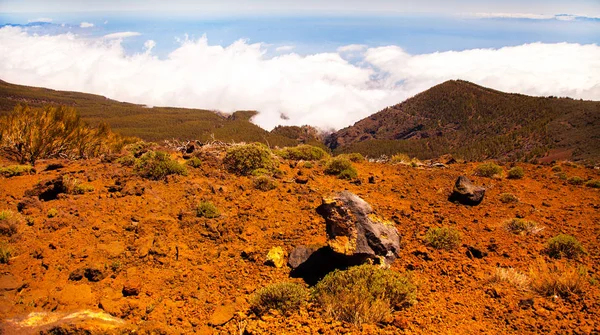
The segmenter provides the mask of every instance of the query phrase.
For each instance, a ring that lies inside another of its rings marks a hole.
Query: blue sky
[[[0,5],[0,79],[15,83],[100,94],[120,100],[152,105],[165,105],[216,109],[229,112],[239,109],[256,109],[261,112],[254,122],[268,129],[278,124],[311,124],[326,128],[340,128],[448,79],[463,79],[501,90],[534,95],[551,95],[600,100],[600,0],[529,0],[398,1],[384,0],[360,1],[356,0],[306,1],[273,0],[169,1],[1,0]]]

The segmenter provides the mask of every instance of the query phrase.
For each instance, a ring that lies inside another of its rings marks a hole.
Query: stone
[[[292,269],[296,269],[310,258],[310,257],[315,251],[315,250],[304,246],[301,246],[294,248],[290,254],[288,260],[288,264]]]
[[[69,280],[74,281],[78,281],[84,278],[83,277],[87,278],[91,282],[97,282],[105,278],[106,276],[102,271],[96,268],[92,267],[86,267],[84,268],[80,268],[70,273]]]
[[[283,249],[282,247],[276,246],[278,247],[274,247],[268,252],[265,263],[276,267],[277,268],[282,268],[285,264],[286,253]]]
[[[27,285],[26,283],[20,280],[20,279],[9,273],[8,274],[4,274],[0,275],[0,292],[3,291],[8,291],[17,290]]]
[[[141,280],[140,280],[136,278],[135,279],[131,279],[127,280],[123,286],[122,293],[124,297],[132,296],[136,296],[140,294],[142,284]]]
[[[355,256],[360,258],[376,260],[389,264],[397,258],[400,248],[400,236],[393,222],[384,219],[376,215],[368,203],[356,195],[348,191],[343,191],[331,197],[323,198],[322,203],[317,209],[317,213],[325,219],[329,247],[335,252],[348,256]]]
[[[222,306],[217,307],[211,316],[209,320],[209,325],[214,326],[221,326],[225,324],[235,317],[236,307],[234,303],[229,303]]]
[[[307,184],[309,180],[309,178],[305,176],[298,176],[295,178],[295,182],[298,184]]]
[[[452,193],[449,198],[449,200],[454,202],[458,202],[464,205],[475,206],[479,204],[483,200],[485,193],[485,188],[476,186],[465,176],[459,176],[456,182]]]

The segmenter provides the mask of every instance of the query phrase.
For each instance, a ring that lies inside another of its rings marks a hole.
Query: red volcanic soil
[[[362,185],[324,175],[322,163],[308,169],[287,160],[279,163],[285,174],[275,190],[264,192],[254,189],[252,177],[242,177],[227,173],[219,161],[205,162],[199,169],[189,168],[189,176],[171,176],[165,181],[148,181],[136,176],[128,166],[91,160],[87,161],[60,161],[65,168],[44,172],[45,166],[59,161],[40,161],[37,174],[0,179],[0,210],[17,211],[18,203],[28,200],[22,215],[29,217],[13,236],[0,236],[13,251],[9,264],[0,264],[0,317],[5,325],[32,312],[70,313],[84,310],[103,311],[126,321],[128,328],[114,328],[109,333],[132,329],[138,333],[307,334],[534,334],[597,334],[600,330],[600,190],[563,181],[547,166],[520,164],[525,170],[524,179],[495,179],[472,176],[477,164],[453,164],[443,169],[367,162],[355,163]],[[379,215],[394,221],[404,243],[399,258],[392,264],[391,271],[410,272],[418,287],[416,305],[394,313],[393,318],[381,324],[357,326],[333,320],[314,302],[286,316],[273,312],[258,318],[249,311],[248,300],[256,290],[270,284],[287,281],[303,283],[302,279],[290,278],[290,269],[264,265],[266,254],[272,247],[281,246],[289,253],[295,246],[326,244],[325,222],[315,211],[323,196],[347,189],[368,201]],[[576,267],[587,270],[581,293],[568,297],[542,296],[532,290],[490,280],[499,268],[511,267],[527,274],[539,261]],[[69,175],[93,186],[94,191],[80,195],[60,194],[57,199],[37,202],[24,195],[37,184],[63,175]],[[588,253],[578,259],[551,260],[544,252],[547,241],[561,232],[577,237]],[[488,188],[484,200],[479,206],[469,207],[447,201],[457,176],[466,174],[475,184]],[[422,241],[429,227],[451,226],[461,231],[461,245],[450,251],[432,249]],[[518,235],[508,232],[502,224],[515,216],[535,221],[545,229],[533,235]],[[223,215],[213,219],[196,217],[191,210],[201,201],[212,201]],[[600,171],[564,164],[565,175],[600,180]],[[521,201],[507,204],[499,200],[501,193],[513,193]],[[310,178],[307,184],[297,184],[293,181],[298,172]],[[371,175],[376,183],[366,182]],[[47,215],[55,208],[56,216]]]

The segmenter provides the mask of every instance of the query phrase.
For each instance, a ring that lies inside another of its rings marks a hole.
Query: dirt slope
[[[39,162],[37,175],[0,179],[0,209],[16,210],[26,191],[33,189],[37,183],[67,174],[94,185],[95,191],[81,195],[62,195],[57,199],[30,205],[25,211],[34,220],[20,226],[17,235],[2,238],[14,251],[9,264],[0,264],[0,319],[7,320],[35,311],[70,312],[84,310],[104,311],[144,331],[162,330],[166,333],[240,333],[244,328],[248,334],[482,334],[591,334],[600,332],[600,194],[597,189],[571,185],[557,178],[548,166],[522,165],[527,173],[522,180],[496,179],[472,177],[473,164],[450,165],[448,169],[423,168],[368,162],[356,164],[363,184],[357,185],[323,174],[320,165],[311,169],[291,167],[283,161],[280,168],[287,173],[275,190],[263,192],[252,189],[252,179],[228,174],[217,161],[190,170],[190,176],[169,178],[167,182],[143,180],[133,175],[130,168],[93,161],[63,162],[65,168],[43,172],[45,166],[56,161]],[[399,259],[391,266],[393,271],[411,271],[418,284],[417,305],[397,313],[390,323],[359,328],[330,319],[316,306],[312,305],[288,316],[269,314],[257,319],[248,310],[248,299],[255,290],[271,283],[302,279],[289,279],[289,268],[278,269],[263,264],[268,249],[280,245],[289,252],[297,245],[325,244],[324,220],[314,212],[322,196],[345,189],[354,192],[370,203],[379,214],[394,221],[403,238],[403,249]],[[585,266],[590,276],[584,293],[569,299],[542,297],[530,291],[522,291],[507,283],[490,283],[489,279],[498,267],[513,267],[526,273],[540,258],[554,264],[564,262],[549,259],[543,252],[546,241],[559,233],[571,234],[582,242],[589,254],[569,264]],[[484,202],[476,207],[467,207],[449,202],[447,198],[455,179],[465,173],[477,184],[488,188]],[[456,227],[462,234],[462,246],[450,251],[440,251],[425,246],[422,240],[428,228],[442,225]],[[502,228],[502,221],[517,216],[536,221],[545,227],[539,234],[527,236],[513,235]],[[215,219],[197,218],[189,212],[200,200],[210,200],[221,210],[222,216]],[[600,171],[564,166],[567,175],[599,179]],[[70,280],[70,274],[81,268],[100,269],[101,276],[88,275],[92,279]],[[521,201],[513,205],[499,202],[499,195],[506,192],[514,193]],[[311,178],[306,185],[294,184],[291,179],[300,171]],[[140,290],[138,295],[124,296],[123,287]],[[474,258],[468,247],[483,251],[483,258]],[[221,326],[209,326],[220,319],[233,319]],[[47,217],[50,209],[58,210],[54,218]],[[369,176],[375,177],[375,184],[366,183]]]

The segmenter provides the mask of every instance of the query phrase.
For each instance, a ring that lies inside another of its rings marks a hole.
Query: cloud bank
[[[80,24],[80,28],[89,28],[94,27],[94,24],[93,23],[85,22],[81,22]]]
[[[152,54],[154,41],[147,41],[142,52],[131,55],[126,54],[119,39],[100,38],[90,39],[71,34],[55,35],[35,35],[17,27],[0,28],[0,79],[13,83],[100,94],[118,100],[156,106],[172,106],[214,109],[230,112],[242,109],[255,109],[261,112],[253,121],[267,130],[279,124],[296,125],[310,124],[324,128],[339,128],[347,126],[383,108],[400,102],[432,86],[451,79],[462,79],[503,91],[542,96],[551,95],[600,100],[600,46],[563,43],[553,44],[536,43],[498,49],[479,49],[412,55],[397,46],[370,48],[362,46],[349,46],[334,52],[302,56],[291,51],[274,57],[267,56],[267,45],[251,44],[241,40],[227,46],[210,45],[206,37],[182,40],[180,46],[162,60]]]
[[[142,34],[138,32],[125,31],[127,32],[120,32],[108,34],[103,36],[104,39],[120,39],[130,37],[140,36]]]

